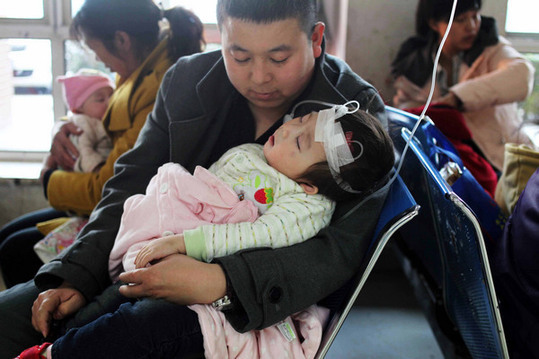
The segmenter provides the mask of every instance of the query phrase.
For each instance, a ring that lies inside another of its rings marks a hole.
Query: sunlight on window
[[[216,6],[217,0],[192,1],[194,0],[169,0],[166,7],[181,6],[194,12],[200,19],[203,23],[208,24],[214,24],[217,22],[216,17]],[[163,2],[164,6],[167,3]]]
[[[19,1],[21,0],[12,1],[2,0],[2,4],[0,7],[0,18],[32,19],[40,19],[44,17],[43,0],[31,0]]]
[[[0,43],[0,101],[0,150],[15,151],[47,151],[50,147],[50,136],[54,118],[52,94],[51,45],[50,40],[20,39],[2,39]]]
[[[506,21],[506,32],[527,33],[534,33],[539,34],[539,21],[537,21],[537,14],[539,14],[539,1],[535,0],[508,0],[507,16]]]

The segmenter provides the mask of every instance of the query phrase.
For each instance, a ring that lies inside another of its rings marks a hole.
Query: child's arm
[[[335,207],[335,203],[320,195],[307,195],[303,192],[279,197],[267,211],[254,222],[246,222],[230,224],[205,225],[192,230],[183,231],[187,255],[197,259],[209,262],[214,258],[224,256],[245,249],[259,247],[267,247],[276,248],[288,246],[304,241],[314,236],[324,227],[328,225]]]
[[[152,240],[139,251],[134,262],[136,268],[143,268],[153,261],[158,260],[173,254],[179,253],[184,254],[186,253],[183,234],[176,234]]]

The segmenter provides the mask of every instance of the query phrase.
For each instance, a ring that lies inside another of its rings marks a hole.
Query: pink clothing
[[[177,163],[167,163],[159,168],[157,175],[153,177],[147,188],[146,195],[139,194],[129,197],[124,204],[124,213],[117,237],[109,258],[109,270],[112,280],[116,281],[120,272],[135,269],[134,260],[139,250],[153,239],[174,234],[181,234],[184,230],[198,227],[205,224],[222,223],[252,222],[258,217],[257,207],[250,201],[241,201],[238,196],[229,186],[207,170],[201,167],[197,167],[192,175]]]
[[[193,305],[189,307],[198,314],[204,340],[205,358],[214,358],[263,359],[284,358],[290,358],[299,359],[314,358],[320,344],[324,327],[329,315],[329,309],[314,305],[287,318],[280,323],[262,330],[253,330],[246,333],[238,333],[231,326],[222,312],[217,311],[208,305]],[[296,338],[288,341],[279,329],[279,326],[291,328]]]

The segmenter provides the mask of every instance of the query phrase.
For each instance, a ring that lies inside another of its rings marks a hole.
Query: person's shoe
[[[25,350],[14,359],[41,359],[46,358],[45,354],[46,350],[52,343],[43,343],[43,344],[29,348]]]

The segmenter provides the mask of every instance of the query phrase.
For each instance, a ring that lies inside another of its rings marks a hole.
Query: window
[[[102,63],[97,62],[94,55],[69,39],[69,25],[72,17],[82,6],[85,0],[25,0],[23,1],[9,1],[9,6],[0,6],[0,162],[34,162],[39,167],[42,160],[50,148],[51,135],[55,120],[65,115],[67,110],[63,102],[61,88],[53,79],[68,72],[74,73],[82,67],[96,68],[108,72]],[[208,44],[218,43],[219,39],[215,17],[216,0],[193,1],[189,0],[153,0],[165,8],[181,5],[195,12],[205,24],[205,33]]]
[[[535,19],[539,9],[539,2],[532,0],[508,0],[506,18],[505,28],[507,36],[513,44],[535,67],[535,79],[533,92],[520,106],[524,119],[530,121],[534,120],[539,122],[539,22]]]

